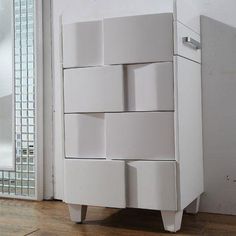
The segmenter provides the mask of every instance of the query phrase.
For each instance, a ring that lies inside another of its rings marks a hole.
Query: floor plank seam
[[[40,230],[39,228],[35,230],[24,235],[24,236],[28,236],[31,235],[36,232]]]

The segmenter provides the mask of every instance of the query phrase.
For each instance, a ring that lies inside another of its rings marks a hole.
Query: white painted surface
[[[203,162],[202,139],[202,115],[201,86],[201,65],[181,57],[175,57],[175,82],[176,106],[177,112],[176,116],[177,120],[176,128],[176,139],[178,147],[177,153],[179,162],[180,188],[180,203],[179,208],[182,210],[194,200],[202,194],[203,190]]]
[[[96,114],[90,113],[92,114],[69,114],[65,115],[65,156],[68,158],[105,158],[105,125],[104,114]]]
[[[175,0],[175,9],[176,7],[175,16],[175,20],[180,22],[188,27],[197,33],[200,34],[200,17],[201,9],[199,3],[203,0]]]
[[[86,217],[87,210],[87,206],[75,204],[68,204],[68,205],[70,216],[71,221],[78,223],[80,223],[84,221]]]
[[[12,97],[13,91],[13,70],[14,64],[13,57],[14,38],[13,23],[13,2],[11,1],[5,0],[1,0],[0,2],[1,6],[0,11],[0,85],[1,83],[0,90],[0,98],[11,95]]]
[[[63,92],[62,90],[63,86],[61,70],[61,38],[60,40],[61,29],[60,16],[63,15],[63,24],[68,24],[80,21],[84,21],[99,20],[103,18],[137,15],[152,14],[173,12],[173,0],[118,0],[101,0],[97,1],[91,0],[52,0],[53,4],[53,43],[54,51],[53,55],[54,63],[54,77],[55,105],[54,103],[55,112],[54,116],[55,122],[54,126],[55,148],[55,199],[63,199],[63,163],[64,153],[62,148],[58,148],[63,146],[63,110],[62,104]],[[200,1],[193,0],[197,5]],[[231,2],[235,0],[227,0]]]
[[[125,17],[111,18],[104,19],[104,64],[119,64],[142,63],[148,62],[169,61],[173,61],[173,14],[153,14],[151,15],[145,15]]]
[[[228,1],[222,0],[199,0],[201,1],[197,1],[199,6],[201,10],[201,14],[206,16],[211,17],[216,20],[220,21],[223,23],[228,24],[231,26],[236,27],[236,17],[235,13],[236,5],[236,1],[234,0],[226,0]]]
[[[131,159],[154,160],[175,160],[174,139],[174,112],[132,112],[130,113],[111,113],[105,115],[106,125],[106,154],[108,159]]]
[[[174,232],[178,232],[176,231],[180,230],[182,221],[183,211],[162,211],[161,213],[164,226],[165,230],[167,231]]]
[[[65,160],[64,164],[65,170],[65,180],[64,178],[65,193],[64,202],[71,204],[77,204],[98,206],[111,207],[123,208],[126,206],[125,189],[125,162],[123,161],[81,160]]]
[[[35,24],[35,28],[34,26],[35,34],[34,42],[35,52],[35,93],[35,145],[36,149],[35,152],[36,157],[35,171],[36,177],[35,196],[32,198],[35,200],[43,200],[44,196],[44,166],[44,122],[43,111],[44,93],[43,84],[44,86],[43,80],[44,78],[43,55],[43,9],[43,0],[36,1],[34,18]]]
[[[144,111],[167,110],[174,110],[174,90],[173,67],[173,63],[154,63],[152,64],[148,64],[130,65],[126,66],[126,82],[127,88],[126,90],[128,94],[128,99],[127,103],[128,111]]]
[[[103,65],[103,48],[102,21],[92,21],[90,22],[82,22],[71,24],[67,24],[63,25],[63,64],[64,68],[77,67],[92,66]]]
[[[44,138],[43,142],[44,148],[44,199],[52,199],[54,195],[53,188],[53,184],[54,167],[53,169],[54,161],[54,154],[53,119],[53,79],[52,72],[53,74],[52,67],[53,64],[52,59],[52,43],[51,38],[52,30],[51,1],[47,0],[43,0],[43,37],[44,43],[43,54],[43,64],[44,70],[43,79],[44,77],[43,84],[43,95],[44,99],[43,103],[44,129]]]
[[[0,106],[1,110],[0,115],[0,169],[3,170],[14,170],[15,157],[14,156],[13,128],[12,122],[14,122],[13,111],[13,103],[12,94],[11,94],[7,96],[0,97]]]
[[[84,68],[70,69],[64,70],[64,91],[65,109],[65,113],[84,112],[105,112],[124,111],[124,96],[123,73],[123,67],[119,65],[117,66],[94,67]]]
[[[54,6],[57,14],[63,14],[63,22],[68,23],[80,21],[87,21],[113,17],[127,16],[147,14],[166,13],[173,12],[173,0],[121,0],[118,1],[114,0],[101,0],[97,1],[89,0],[56,0]]]
[[[177,210],[177,206],[176,167],[176,162],[149,161],[134,161],[132,162],[127,162],[127,207],[162,210]]]
[[[222,23],[204,17],[202,22],[203,62],[203,118],[204,156],[205,178],[205,193],[202,198],[200,210],[207,212],[230,214],[236,215],[236,181],[236,121],[236,111],[235,107],[236,95],[236,71],[235,67],[236,63],[236,49],[235,45],[236,39],[236,28],[231,27]],[[229,1],[226,7],[236,7],[236,2]],[[223,12],[232,13],[230,8],[227,10],[225,6],[221,5]],[[215,16],[223,17],[220,12]],[[236,19],[235,14],[230,16]],[[225,21],[228,17],[225,14]]]
[[[101,0],[97,1],[91,0],[53,0],[53,37],[54,55],[55,99],[55,130],[54,128],[55,136],[55,178],[56,182],[55,187],[55,197],[62,200],[63,192],[63,172],[62,168],[64,155],[61,148],[57,148],[62,146],[62,139],[63,137],[61,128],[63,123],[61,114],[62,112],[61,100],[62,94],[62,83],[60,77],[60,51],[59,53],[60,45],[59,33],[60,31],[59,16],[63,13],[63,23],[70,23],[83,20],[101,19],[103,17],[112,17],[137,14],[154,14],[160,12],[172,12],[172,0],[118,0]],[[232,26],[236,26],[236,13],[235,15],[236,4],[236,0],[191,0],[201,7],[202,14],[209,16],[228,24]],[[211,200],[222,201],[228,205],[221,205],[221,208],[216,210],[218,212],[223,212],[227,213],[229,209],[233,209],[235,192],[230,193],[231,186],[230,189],[227,184],[222,187],[222,191],[218,191],[219,187],[218,179],[216,179],[214,174],[205,187],[205,190],[210,193],[211,192]],[[224,160],[222,159],[224,166],[227,172],[234,173],[234,158]],[[206,170],[211,171],[213,161],[218,169],[223,164],[211,160],[211,158],[205,157],[206,162],[205,165]],[[214,204],[210,208],[206,202],[206,205],[202,206],[200,210],[207,211],[215,210]],[[225,199],[226,194],[224,194],[226,190],[230,192],[226,195],[232,198],[232,202]],[[216,189],[212,192],[209,187]],[[210,135],[214,128],[208,132]],[[220,195],[221,196],[217,196],[217,190]],[[202,201],[205,201],[203,197]]]
[[[176,31],[175,36],[176,37],[175,40],[175,55],[179,55],[192,60],[200,63],[201,61],[201,51],[199,48],[198,50],[191,47],[183,43],[183,37],[189,37],[196,41],[200,43],[201,42],[200,35],[199,35],[182,24],[178,22],[175,25],[176,29],[174,30]]]
[[[14,19],[13,12],[13,1],[1,0],[0,2],[1,6],[0,11],[0,105],[1,109],[0,116],[0,170],[15,170],[15,138],[13,125],[15,116],[14,111],[14,91],[13,87],[14,75],[13,76],[14,66],[13,54],[14,48],[14,26],[13,19]]]

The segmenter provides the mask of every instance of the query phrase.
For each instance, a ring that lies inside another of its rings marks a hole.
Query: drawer
[[[127,163],[127,202],[127,207],[138,208],[150,209],[157,210],[173,211],[177,210],[177,196],[176,173],[176,162],[148,161],[131,161]]]
[[[94,66],[103,64],[103,40],[102,25],[102,21],[94,21],[92,22],[80,22],[71,24],[67,24],[63,26],[63,67],[66,68],[77,67]]]
[[[65,154],[67,158],[105,158],[105,125],[104,114],[101,113],[97,114],[92,113],[88,114],[65,114]]]
[[[112,18],[104,19],[104,64],[123,64],[152,62],[165,61],[173,61],[173,13],[165,13],[161,14],[144,15]]]
[[[176,37],[175,42],[175,54],[190,59],[199,63],[201,62],[201,49],[197,49],[196,46],[196,45],[201,44],[201,42],[200,35],[199,35],[182,24],[178,22],[175,22],[175,28],[176,26],[175,32],[176,30],[175,37]],[[189,42],[184,42],[184,38],[187,38],[191,41]]]
[[[96,206],[113,207],[122,208],[126,207],[125,188],[125,163],[122,161],[93,160],[65,160],[64,167],[65,172],[64,177],[65,182],[64,183],[65,188],[64,195],[64,201],[67,203],[72,204],[91,205]]]
[[[164,63],[140,64],[134,65],[130,65],[126,66],[127,83],[127,87],[126,91],[128,92],[127,99],[128,97],[127,105],[128,111],[161,111],[174,110],[174,90],[173,67],[173,63],[169,62]]]
[[[95,67],[84,68],[70,69],[64,71],[64,91],[65,109],[65,113],[86,112],[107,112],[124,111],[124,104],[123,71],[123,67],[119,65],[115,66]]]
[[[175,160],[174,137],[174,112],[132,112],[130,113],[111,113],[105,115],[106,139],[106,154],[109,159],[124,159],[169,160]]]

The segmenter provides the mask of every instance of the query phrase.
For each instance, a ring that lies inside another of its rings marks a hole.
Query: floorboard
[[[25,235],[34,236],[154,236],[173,235],[165,232],[163,228],[160,212],[156,211],[131,209],[121,209],[123,210],[105,208],[89,207],[86,221],[82,224],[75,224],[70,221],[67,205],[59,201],[50,201],[38,202],[14,200],[0,199],[0,236],[27,236]],[[236,236],[236,216],[217,215],[213,214],[201,213],[195,216],[184,213],[182,229],[175,235],[180,236],[193,236],[197,235],[214,236]]]

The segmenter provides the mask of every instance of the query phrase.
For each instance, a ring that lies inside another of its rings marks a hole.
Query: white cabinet
[[[80,67],[102,65],[103,63],[103,50],[102,21],[93,21],[89,22],[80,22],[71,24],[67,24],[63,26],[63,67],[66,68]]]
[[[125,67],[126,69],[127,83],[126,81],[127,87],[126,89],[127,93],[127,111],[169,111],[174,110],[174,94],[173,63],[165,62],[167,63],[157,63],[145,64],[129,65]]]
[[[174,112],[149,112],[145,113],[135,112],[131,113],[114,113],[106,114],[106,153],[107,158],[112,159],[120,159],[165,160],[175,160],[174,135]]]
[[[198,199],[203,191],[202,128],[201,83],[201,48],[199,30],[199,19],[198,10],[191,12],[194,5],[194,0],[169,0],[164,3],[173,5],[164,9],[174,9],[170,12],[157,12],[162,14],[139,15],[101,19],[89,24],[86,31],[86,24],[79,23],[76,27],[80,28],[71,34],[70,29],[65,27],[64,33],[74,37],[72,47],[66,43],[68,39],[64,42],[64,78],[65,155],[65,202],[69,204],[72,220],[79,222],[84,221],[86,205],[90,205],[110,207],[129,207],[160,210],[162,216],[165,229],[172,232],[180,230],[183,211],[190,203],[197,213]],[[72,54],[70,65],[74,64],[76,68],[67,69],[68,56]],[[93,53],[88,48],[95,39],[97,47]],[[78,56],[73,47],[83,48]],[[84,33],[80,44],[80,30]],[[87,45],[85,39],[90,34]],[[189,10],[184,9],[185,3]]]
[[[178,210],[177,209],[177,197],[176,162],[148,161],[132,161],[127,163],[127,207],[138,208],[174,211]]]
[[[66,158],[93,158],[91,159],[100,158],[105,158],[105,123],[104,114],[100,113],[92,113],[88,114],[65,114],[65,154]]]
[[[91,67],[86,68],[82,68],[70,69],[64,70],[64,89],[65,109],[65,113],[90,112],[105,112],[124,111],[124,98],[123,75],[123,67],[119,65],[117,66]]]

